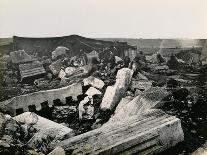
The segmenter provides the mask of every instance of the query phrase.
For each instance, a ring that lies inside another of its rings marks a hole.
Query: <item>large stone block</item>
[[[102,110],[112,110],[120,101],[124,96],[126,91],[128,88],[130,84],[133,72],[131,69],[125,68],[123,68],[119,70],[116,77],[116,83],[112,86],[108,86],[105,93],[103,98],[100,107]]]
[[[35,124],[32,126],[38,130],[38,132],[28,141],[27,145],[32,148],[34,149],[38,148],[41,152],[43,150],[39,149],[41,148],[40,144],[45,143],[46,140],[48,144],[49,143],[53,141],[57,141],[64,138],[66,135],[70,137],[72,137],[74,134],[73,130],[67,127],[60,124],[54,122],[30,112],[26,112],[24,113],[19,115],[13,118],[17,121],[20,122],[27,124]],[[45,151],[44,149],[43,151]]]
[[[74,99],[72,100],[77,100],[77,96],[82,95],[82,87],[81,83],[75,83],[75,84],[65,87],[61,87],[63,88],[49,90],[36,92],[19,96],[14,97],[8,100],[1,102],[0,103],[0,104],[5,105],[1,107],[8,111],[13,115],[16,115],[16,110],[18,109],[22,109],[24,112],[29,111],[29,106],[35,105],[36,106],[36,110],[40,110],[42,107],[41,108],[41,103],[46,102],[48,102],[48,104],[51,108],[54,100],[59,99],[64,103],[66,103],[66,97],[71,97]]]
[[[177,117],[167,115],[163,111],[159,110],[151,110],[141,116],[136,115],[124,121],[119,121],[114,124],[110,124],[78,136],[73,137],[69,139],[63,141],[58,144],[59,146],[63,147],[66,153],[74,155],[77,154],[111,154],[109,155],[118,154],[153,154],[161,152],[175,145],[179,142],[183,141],[184,137],[183,132],[181,126],[181,122]]]

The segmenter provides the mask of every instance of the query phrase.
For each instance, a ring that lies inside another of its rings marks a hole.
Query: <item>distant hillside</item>
[[[12,41],[13,43],[13,38],[0,38],[0,46],[7,45],[11,43]]]
[[[174,48],[179,47],[177,48],[184,47],[192,47],[203,46],[203,45],[205,41],[204,39],[143,39],[121,38],[99,38],[97,39],[108,41],[117,41],[126,42],[130,45],[133,45],[138,47],[139,48]]]

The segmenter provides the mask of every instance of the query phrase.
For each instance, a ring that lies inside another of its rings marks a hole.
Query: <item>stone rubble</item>
[[[116,153],[122,150],[126,154],[135,151],[130,149],[136,144],[136,149],[143,151],[145,150],[151,153],[156,153],[157,148],[161,152],[184,140],[183,132],[197,137],[202,143],[206,139],[206,135],[200,126],[205,126],[206,119],[206,99],[205,92],[207,83],[199,83],[198,79],[206,78],[205,65],[203,68],[196,65],[186,66],[185,62],[178,59],[173,55],[166,57],[155,53],[156,63],[147,61],[141,51],[133,60],[126,60],[116,55],[111,50],[107,55],[95,50],[89,54],[82,50],[75,56],[68,56],[66,52],[71,52],[69,48],[60,46],[52,52],[52,57],[48,56],[38,57],[38,61],[42,63],[46,72],[45,76],[37,77],[25,83],[19,80],[19,74],[15,67],[16,61],[3,60],[7,65],[1,69],[7,70],[3,72],[3,85],[4,87],[0,102],[0,122],[0,153],[9,154],[13,149],[17,155],[24,153],[37,155],[48,154],[52,155],[59,154],[67,154],[101,153]],[[156,123],[150,120],[160,120],[163,124]],[[136,143],[143,140],[143,146]],[[147,150],[148,147],[153,145],[152,150]],[[34,57],[29,55],[31,61],[36,60],[32,58]],[[149,120],[144,123],[141,121],[144,119]],[[138,133],[141,129],[146,129],[145,131]],[[21,52],[26,53],[25,51],[17,51],[16,53]],[[91,60],[86,60],[88,55]],[[28,63],[29,59],[23,58]],[[26,63],[18,60],[18,63]],[[133,126],[138,123],[136,128]],[[184,129],[181,128],[181,122]],[[137,133],[135,137],[133,133]]]

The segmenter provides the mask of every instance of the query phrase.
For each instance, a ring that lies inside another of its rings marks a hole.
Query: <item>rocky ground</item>
[[[203,144],[204,144],[207,139],[207,114],[206,116],[207,108],[207,67],[194,67],[190,66],[177,70],[154,70],[150,65],[140,71],[139,76],[133,78],[137,79],[145,77],[152,83],[152,87],[156,86],[161,87],[165,87],[168,91],[170,95],[164,100],[164,105],[160,108],[168,114],[175,116],[181,120],[182,126],[184,132],[185,138],[183,142],[164,152],[161,154],[190,154]],[[106,76],[105,77],[101,71],[97,71],[91,74],[105,83],[104,87],[100,89],[101,95],[97,95],[93,96],[93,106],[94,112],[90,119],[80,119],[79,103],[83,101],[87,95],[85,95],[86,92],[91,86],[83,86],[83,95],[78,96],[78,101],[74,101],[70,97],[64,104],[57,100],[52,108],[45,106],[40,111],[32,110],[31,111],[39,115],[73,129],[75,136],[92,130],[98,128],[108,121],[114,112],[114,109],[103,111],[99,108],[107,87],[113,85],[116,81],[116,74],[112,74]],[[0,150],[4,154],[11,154],[11,152],[15,152],[15,154],[35,154],[34,150],[27,148],[27,141],[37,132],[33,125],[27,126],[11,119],[10,120],[8,115],[4,124],[5,131],[0,143]],[[3,88],[1,94],[0,102],[15,96],[26,94],[42,90],[45,90],[63,87],[60,79],[45,77],[46,82],[38,86],[32,83],[24,84],[18,82],[18,74],[11,67],[2,74],[6,75],[7,84],[2,84]],[[133,86],[130,86],[122,97],[129,96],[134,97],[138,95],[139,91],[145,91],[141,89],[138,91],[133,88]],[[81,82],[85,77],[79,77],[69,83]],[[49,153],[48,150],[42,153]],[[149,86],[145,85],[144,89]],[[36,150],[36,154],[40,150]]]

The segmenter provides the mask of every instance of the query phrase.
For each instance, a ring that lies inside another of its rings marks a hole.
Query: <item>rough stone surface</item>
[[[33,123],[34,124],[33,127],[35,127],[37,129],[41,131],[42,130],[54,128],[58,130],[60,132],[56,134],[56,137],[60,137],[65,134],[72,132],[72,129],[68,128],[64,126],[49,120],[43,117],[37,115],[37,114],[29,112],[26,112],[24,113],[14,117],[15,120],[19,122],[26,123],[24,124],[29,124]]]
[[[0,101],[0,105],[5,105],[1,108],[3,109],[3,108],[10,112],[12,115],[16,115],[16,110],[19,109],[23,109],[24,112],[29,111],[29,106],[34,105],[36,106],[36,110],[40,110],[41,108],[41,103],[46,102],[48,102],[48,105],[51,107],[53,105],[53,101],[57,99],[61,99],[60,100],[64,105],[66,102],[66,97],[71,97],[74,99],[72,100],[77,100],[77,96],[82,95],[82,87],[81,83],[75,83],[75,84],[57,89],[55,89],[43,91],[36,92],[19,96],[14,97],[8,100],[1,102]]]
[[[38,131],[28,142],[27,144],[30,148],[37,149],[42,152],[45,153],[48,151],[49,145],[51,142],[56,141],[63,139],[66,135],[70,137],[74,136],[73,130],[60,124],[54,122],[37,115],[33,113],[27,112],[24,113],[13,118],[19,122],[21,122],[27,124],[35,124],[32,126],[38,130]]]
[[[77,67],[67,67],[65,70],[66,76],[68,77],[74,74],[77,69]]]
[[[206,155],[207,153],[207,142],[202,146],[197,149],[197,150],[192,153],[192,155]]]
[[[102,89],[104,85],[105,85],[103,81],[99,79],[92,76],[91,76],[87,78],[86,78],[83,80],[84,86],[91,85],[93,87],[100,89]]]
[[[179,142],[183,141],[184,137],[183,132],[181,126],[181,122],[177,117],[167,115],[163,111],[159,110],[151,110],[140,118],[138,115],[134,116],[124,121],[120,121],[114,124],[110,124],[78,136],[76,136],[61,142],[58,145],[64,148],[66,154],[112,154],[153,154],[161,152],[175,145]]]
[[[53,150],[53,151],[48,154],[49,155],[65,155],[65,152],[63,148],[59,146],[57,147]]]
[[[61,69],[58,75],[58,76],[60,79],[64,79],[66,75],[65,71],[62,69]]]
[[[106,124],[109,123],[118,121],[123,119],[127,119],[132,116],[135,115],[140,115],[143,113],[148,111],[148,110],[162,106],[162,101],[168,94],[168,92],[164,89],[159,87],[155,87],[148,90],[142,94],[139,95],[132,100],[131,101],[129,100],[123,99],[124,103],[122,102],[119,104],[118,105],[115,111],[115,113]]]
[[[54,62],[50,65],[49,66],[49,67],[51,71],[54,75],[58,75],[58,74],[60,71],[62,66],[61,61],[61,59],[58,60]]]
[[[108,86],[105,93],[103,98],[100,107],[102,110],[108,110],[106,109],[112,110],[119,102],[124,95],[130,84],[133,72],[131,69],[125,68],[123,68],[119,70],[116,77],[116,81],[115,85],[111,86]]]
[[[72,117],[76,114],[77,110],[76,106],[54,106],[52,114],[53,118],[58,122],[63,122],[70,118],[71,117]]]

